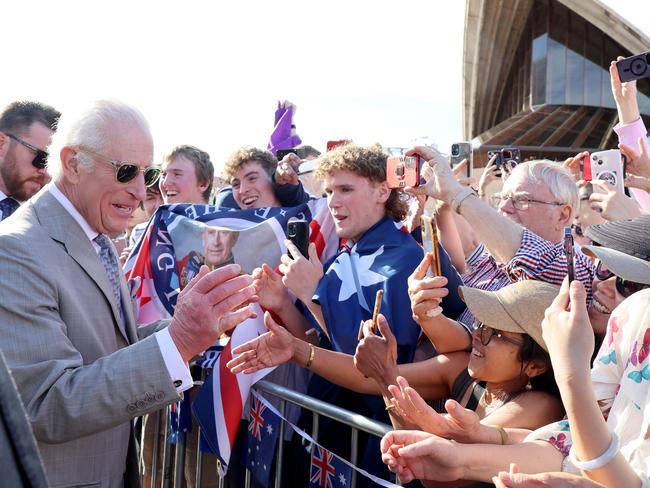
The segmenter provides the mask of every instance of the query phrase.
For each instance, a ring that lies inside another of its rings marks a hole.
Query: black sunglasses
[[[34,152],[35,156],[31,163],[35,168],[42,169],[46,168],[48,153],[17,137],[11,134],[7,133],[7,136],[11,139],[17,142],[28,149]]]
[[[648,287],[649,285],[626,280],[620,277],[616,276],[616,289],[620,295],[626,298],[639,291]],[[595,275],[600,281],[604,281],[616,275],[614,275],[600,260],[596,266]]]
[[[521,347],[524,343],[523,341],[519,341],[505,336],[496,330],[491,327],[487,326],[481,322],[476,320],[474,323],[474,329],[478,331],[480,341],[483,346],[487,346],[495,335],[499,339]]]
[[[137,164],[125,161],[111,160],[84,146],[79,146],[79,149],[106,163],[110,164],[114,167],[117,181],[121,183],[127,183],[131,181],[141,172],[144,174],[144,179],[146,187],[151,187],[157,183],[161,172],[160,168],[154,167],[148,167],[141,170]]]

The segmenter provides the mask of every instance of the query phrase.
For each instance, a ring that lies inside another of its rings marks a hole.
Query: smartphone
[[[625,166],[625,156],[617,149],[595,152],[591,154],[590,161],[591,181],[596,180],[605,180],[611,187],[617,191],[624,192]]]
[[[345,139],[343,140],[333,140],[327,141],[326,146],[326,151],[330,151],[340,146],[345,145],[352,142],[353,141]]]
[[[564,232],[564,238],[563,247],[565,254],[567,262],[567,272],[570,284],[575,278],[574,263],[574,240],[571,231],[571,227],[565,227]]]
[[[507,173],[511,172],[521,161],[520,150],[517,148],[504,148],[500,150],[501,154],[501,163]]]
[[[287,223],[287,235],[289,239],[296,246],[303,257],[309,259],[308,249],[309,245],[309,223],[304,220],[292,220]],[[288,251],[288,255],[292,258],[290,251]]]
[[[650,77],[650,51],[642,54],[636,55],[621,60],[616,63],[619,76],[621,82],[626,82],[640,79]]]
[[[592,181],[591,162],[590,154],[588,153],[580,160],[580,178],[586,181]]]
[[[487,152],[487,156],[488,162],[494,157],[496,156],[495,162],[495,166],[500,169],[502,165],[501,154],[502,153],[498,150],[491,150]]]
[[[440,262],[436,226],[432,216],[424,215],[421,218],[421,226],[422,240],[424,251],[433,255],[433,260],[432,267],[427,272],[427,276],[441,276]]]
[[[394,188],[415,187],[420,185],[420,170],[422,162],[419,156],[415,155],[413,156],[392,156],[387,158],[386,169],[386,178],[389,188]]]
[[[459,164],[465,159],[469,160],[468,161],[465,175],[467,178],[471,178],[473,163],[473,154],[472,147],[470,142],[459,142],[451,145],[451,149],[450,162],[452,168]]]
[[[276,158],[279,162],[280,161],[286,157],[287,155],[292,153],[297,155],[297,150],[295,149],[278,149],[276,152]]]

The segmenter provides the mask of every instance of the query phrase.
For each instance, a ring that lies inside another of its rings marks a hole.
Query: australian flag
[[[277,442],[280,429],[281,418],[277,415],[255,396],[251,396],[251,402],[250,417],[246,442],[244,448],[243,464],[263,486],[268,486],[268,482]]]
[[[352,468],[335,455],[321,446],[315,445],[311,460],[310,483],[310,488],[326,488],[345,487],[350,486]]]
[[[396,338],[398,346],[398,363],[412,361],[418,337],[421,329],[412,318],[406,280],[423,258],[423,250],[409,234],[400,230],[401,225],[388,218],[384,218],[368,230],[352,248],[341,252],[325,265],[326,273],[319,283],[314,298],[319,303],[330,334],[332,349],[354,355],[358,340],[358,329],[361,321],[371,319],[377,290],[383,289],[381,312],[386,318]]]

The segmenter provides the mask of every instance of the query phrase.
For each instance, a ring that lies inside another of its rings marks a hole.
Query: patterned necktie
[[[94,240],[100,247],[99,257],[105,269],[112,287],[113,294],[118,308],[121,322],[123,320],[122,313],[122,309],[120,295],[120,268],[116,258],[112,250],[112,246],[108,237],[100,233]]]
[[[0,210],[2,213],[0,220],[4,220],[17,210],[20,204],[17,201],[10,197],[8,197],[0,201]]]

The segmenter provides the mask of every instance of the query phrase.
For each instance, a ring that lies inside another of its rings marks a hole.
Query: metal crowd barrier
[[[318,432],[319,420],[321,416],[327,417],[351,428],[351,464],[358,465],[358,437],[359,431],[381,438],[393,428],[389,425],[375,421],[366,417],[273,383],[263,380],[256,383],[253,388],[260,392],[272,395],[280,399],[280,412],[284,417],[287,402],[312,412],[313,418],[311,435],[314,440],[318,441]],[[173,488],[182,488],[184,484],[185,444],[186,433],[179,433],[177,443],[173,446],[169,441],[170,437],[168,424],[169,409],[155,413],[154,434],[154,442],[152,460],[152,468],[151,487],[171,488],[173,472]],[[283,442],[286,422],[282,420],[277,445],[276,465],[274,482],[271,486],[278,488],[282,487]],[[199,450],[197,457],[196,468],[196,487],[201,488],[202,456]],[[162,448],[162,484],[158,480],[158,455]],[[250,488],[251,480],[251,471],[245,470],[245,488]],[[355,488],[357,472],[353,469],[349,487]],[[159,434],[161,430],[167,433],[164,444],[159,442]],[[219,477],[219,488],[224,488],[224,479]],[[199,432],[193,432],[189,435],[199,436]],[[175,453],[172,466],[172,449]]]

